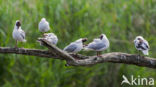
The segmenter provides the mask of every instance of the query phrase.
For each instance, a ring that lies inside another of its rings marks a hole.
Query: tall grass
[[[138,53],[134,47],[133,40],[137,35],[142,35],[149,41],[151,49],[150,50],[150,57],[156,57],[156,46],[155,48],[156,41],[155,37],[156,31],[156,20],[155,22],[156,14],[156,2],[153,0],[48,0],[50,1],[44,0],[0,0],[0,46],[10,47],[14,47],[15,42],[12,38],[12,31],[16,20],[21,20],[22,24],[22,28],[26,33],[27,43],[19,43],[19,47],[32,48],[43,49],[47,49],[41,46],[36,42],[37,38],[41,36],[41,34],[38,30],[38,24],[41,18],[44,17],[49,21],[51,29],[50,32],[54,32],[58,37],[59,41],[57,46],[62,49],[71,42],[76,40],[82,37],[88,37],[89,43],[94,38],[98,37],[101,33],[105,33],[109,39],[111,43],[110,48],[102,53],[111,52],[125,52],[134,54]],[[106,63],[98,64],[93,66],[85,67],[65,67],[65,61],[59,60],[48,59],[30,56],[0,54],[0,85],[3,87],[88,87],[119,87],[122,80],[122,75],[139,75],[143,77],[152,77],[156,79],[156,75],[155,70],[147,68],[137,67],[138,66],[129,65]],[[85,55],[95,55],[95,52],[79,52]]]

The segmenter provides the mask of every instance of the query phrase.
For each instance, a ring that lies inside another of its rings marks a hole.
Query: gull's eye
[[[19,20],[16,24],[16,26],[21,26],[21,22],[20,24]]]
[[[141,38],[138,38],[138,40],[141,40]]]

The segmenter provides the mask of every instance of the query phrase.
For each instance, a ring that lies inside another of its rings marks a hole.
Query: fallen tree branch
[[[119,63],[135,65],[145,67],[152,68],[156,69],[156,59],[154,58],[152,58],[141,56],[130,54],[118,52],[108,53],[104,54],[100,57],[94,56],[86,56],[78,54],[69,54],[63,51],[55,46],[50,44],[50,43],[45,40],[41,40],[44,44],[49,50],[47,52],[46,50],[34,49],[17,48],[1,47],[0,48],[0,53],[7,54],[17,54],[28,55],[40,57],[47,58],[52,58],[57,59],[66,60],[68,65],[71,66],[83,66],[94,65],[100,63],[108,62],[115,63]]]

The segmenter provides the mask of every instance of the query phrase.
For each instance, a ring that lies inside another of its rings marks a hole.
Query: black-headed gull
[[[45,33],[44,36],[44,38],[50,42],[52,44],[56,45],[58,41],[58,40],[57,36],[53,33]]]
[[[64,48],[64,52],[65,51],[69,53],[76,53],[82,50],[83,48],[83,43],[87,41],[87,38],[81,38],[77,40],[76,41],[71,43],[67,46]]]
[[[137,36],[134,41],[135,47],[137,50],[142,51],[142,52],[144,55],[148,55],[149,53],[148,52],[150,47],[147,41],[141,36]]]
[[[83,48],[86,50],[92,50],[97,52],[97,56],[101,56],[100,53],[101,51],[106,50],[109,46],[110,45],[109,41],[106,36],[105,34],[101,34],[100,37],[101,38],[95,39],[85,47]]]
[[[25,37],[25,33],[21,28],[21,22],[18,20],[17,20],[15,26],[14,27],[13,34],[12,32],[13,39],[17,40],[16,41],[16,43],[15,47],[17,47],[17,43],[18,41],[25,42],[26,42]]]
[[[50,27],[48,21],[47,22],[45,18],[42,18],[40,22],[39,23],[38,28],[39,26],[39,31],[42,32],[46,32],[50,30]]]

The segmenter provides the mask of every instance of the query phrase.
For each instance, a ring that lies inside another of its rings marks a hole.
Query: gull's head
[[[82,42],[83,43],[87,41],[89,39],[85,38],[81,38],[75,41],[78,43]]]
[[[47,37],[48,35],[48,33],[44,33],[43,36],[43,37]]]
[[[46,19],[44,18],[42,18],[41,21],[46,21]]]
[[[86,38],[82,38],[82,43],[86,42],[88,39]]]
[[[21,25],[21,23],[18,19],[16,22],[16,26],[19,28]]]
[[[137,36],[135,40],[141,42],[143,42],[144,38],[141,36]]]
[[[52,33],[44,33],[43,36],[45,37],[49,36],[48,37],[54,36],[54,34]]]
[[[101,34],[99,38],[102,40],[102,39],[107,38],[105,34]]]

